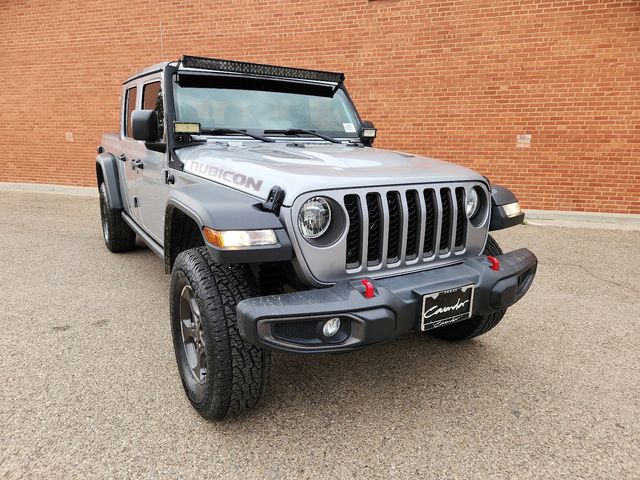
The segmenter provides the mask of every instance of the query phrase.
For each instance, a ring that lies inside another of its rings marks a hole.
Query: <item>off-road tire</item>
[[[171,276],[170,303],[172,332],[178,369],[186,395],[197,412],[208,420],[217,420],[238,415],[255,406],[267,388],[271,365],[271,353],[244,341],[239,334],[236,317],[236,306],[241,300],[252,297],[255,292],[254,281],[247,267],[240,265],[220,265],[214,262],[205,246],[182,251],[176,259]],[[200,331],[204,344],[206,372],[203,383],[199,383],[189,368],[186,348],[183,338],[180,307],[181,293],[187,285],[191,287],[199,311]]]
[[[506,313],[507,309],[502,310],[488,315],[473,317],[463,321],[428,331],[430,335],[437,338],[449,341],[456,341],[467,340],[483,334],[494,328],[502,319]],[[486,244],[483,255],[497,256],[503,253],[499,245],[492,236],[489,235]]]
[[[135,245],[136,234],[126,223],[122,217],[122,210],[112,208],[107,195],[105,183],[101,183],[99,189],[101,220],[103,233],[103,237],[106,247],[112,252],[125,252],[133,249]]]

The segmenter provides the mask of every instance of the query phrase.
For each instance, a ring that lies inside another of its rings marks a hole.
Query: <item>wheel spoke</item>
[[[200,311],[192,288],[187,284],[181,292],[180,307],[180,321],[184,350],[186,357],[188,368],[196,381],[204,384],[206,372],[206,353],[201,322]]]
[[[183,340],[186,342],[192,342],[196,337],[196,328],[191,319],[185,319],[181,321],[181,323]]]
[[[203,348],[202,350],[196,350],[196,363],[193,367],[192,370],[195,376],[199,381],[203,381],[206,374],[206,355]]]
[[[189,299],[189,304],[194,321],[200,321],[200,311],[193,293]]]
[[[197,363],[197,351],[196,347],[194,343],[185,343],[184,347],[187,361],[190,369],[193,369]]]

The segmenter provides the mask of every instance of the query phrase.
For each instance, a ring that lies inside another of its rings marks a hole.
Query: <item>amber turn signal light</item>
[[[203,233],[206,241],[211,244],[221,248],[235,248],[255,246],[273,245],[277,245],[277,238],[274,230],[269,229],[265,230],[228,230],[220,231],[207,227],[203,227]]]

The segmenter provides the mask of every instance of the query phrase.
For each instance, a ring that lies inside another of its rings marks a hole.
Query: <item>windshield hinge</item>
[[[261,204],[264,210],[273,212],[277,215],[279,215],[280,208],[285,197],[285,192],[278,186],[274,186],[269,192],[266,201]]]

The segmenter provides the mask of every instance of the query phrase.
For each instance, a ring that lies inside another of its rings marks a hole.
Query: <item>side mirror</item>
[[[360,136],[362,141],[364,145],[368,146],[372,146],[375,139],[377,135],[377,130],[374,125],[371,121],[366,120],[362,122],[362,128],[360,132]]]
[[[148,142],[156,142],[158,139],[158,116],[156,110],[134,110],[131,115],[132,133],[133,139]]]

